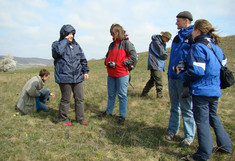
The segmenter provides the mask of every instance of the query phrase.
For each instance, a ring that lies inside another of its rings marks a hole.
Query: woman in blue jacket
[[[75,102],[75,116],[77,122],[83,125],[87,125],[87,122],[84,121],[84,104],[83,99],[84,101],[83,83],[84,79],[88,79],[88,75],[89,69],[87,65],[87,61],[83,52],[79,44],[75,41],[74,36],[76,32],[72,25],[64,25],[60,31],[60,36],[59,41],[53,42],[52,47],[52,55],[54,59],[55,73],[55,81],[59,84],[62,96],[60,101],[59,114],[59,119],[64,122],[66,125],[70,126],[71,124],[67,115],[69,109],[71,97],[71,93],[72,91],[74,96]]]
[[[219,62],[211,49],[207,45],[209,42],[212,47],[219,58],[223,63],[223,65],[226,65],[227,60],[219,46],[217,44],[219,41],[219,37],[213,33],[215,30],[207,20],[202,19],[195,21],[194,28],[192,34],[194,40],[194,44],[192,45],[191,50],[187,58],[187,71],[179,73],[179,67],[177,72],[184,81],[190,83],[190,93],[192,94],[193,104],[193,112],[195,121],[197,126],[197,130],[198,140],[199,146],[196,153],[191,156],[194,160],[205,160],[209,159],[213,151],[213,140],[211,135],[210,126],[214,129],[217,145],[219,150],[224,152],[231,153],[231,142],[229,137],[223,127],[217,114],[217,110],[218,98],[222,95],[220,89],[220,70],[221,66]]]

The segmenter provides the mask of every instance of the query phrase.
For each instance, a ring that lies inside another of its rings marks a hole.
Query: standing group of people
[[[168,71],[168,86],[171,105],[170,116],[168,128],[168,132],[165,138],[172,141],[179,130],[180,124],[180,113],[182,114],[183,122],[184,138],[181,143],[182,146],[190,146],[194,139],[195,133],[195,124],[196,122],[199,147],[196,153],[189,157],[195,160],[205,160],[209,159],[213,151],[213,143],[210,130],[210,126],[214,129],[216,137],[217,147],[219,151],[231,153],[231,142],[229,137],[223,127],[217,114],[217,109],[218,99],[221,95],[220,86],[220,65],[212,50],[205,45],[205,41],[210,44],[225,66],[227,59],[218,46],[219,38],[214,32],[215,30],[207,20],[202,19],[198,20],[192,26],[193,17],[191,13],[187,11],[182,11],[176,17],[176,24],[179,31],[174,38],[172,43]],[[60,38],[52,44],[52,55],[54,59],[55,73],[55,81],[59,84],[61,95],[59,110],[59,120],[70,126],[72,126],[67,114],[69,109],[72,91],[75,102],[75,115],[76,121],[82,125],[88,125],[84,116],[84,100],[83,81],[88,79],[89,68],[83,51],[74,38],[76,31],[72,25],[64,25],[60,31]],[[128,69],[130,65],[137,61],[137,55],[134,46],[129,40],[123,27],[118,24],[113,24],[110,29],[110,33],[114,41],[109,46],[105,61],[105,65],[108,73],[107,81],[108,91],[107,109],[98,116],[102,117],[107,116],[112,116],[116,97],[118,93],[120,115],[118,119],[118,124],[123,124],[125,120],[127,111],[127,90],[129,78],[129,73]],[[169,57],[166,49],[166,44],[171,38],[171,33],[167,32],[161,32],[161,35],[153,35],[152,40],[149,46],[148,69],[150,72],[150,78],[140,96],[144,98],[155,84],[158,99],[163,97],[163,89],[161,72],[164,72],[165,60]],[[49,96],[56,97],[49,89],[42,90],[44,83],[50,74],[46,69],[42,69],[39,74],[31,79],[25,84],[16,107],[19,110],[24,114],[41,110],[46,111],[50,110],[45,104]]]

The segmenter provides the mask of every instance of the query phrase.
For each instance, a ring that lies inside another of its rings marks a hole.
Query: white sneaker
[[[167,140],[172,141],[175,135],[176,134],[170,133],[168,133],[165,137]]]
[[[191,145],[193,141],[192,140],[184,139],[180,144],[181,146],[186,147],[190,146]]]

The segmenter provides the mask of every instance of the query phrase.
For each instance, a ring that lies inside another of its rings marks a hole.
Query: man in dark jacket
[[[73,92],[75,101],[75,105],[76,121],[83,125],[88,125],[84,120],[84,104],[83,99],[84,101],[83,83],[84,79],[88,79],[89,68],[87,65],[87,61],[83,52],[79,44],[75,41],[74,36],[76,32],[72,25],[64,25],[60,31],[60,37],[59,41],[55,41],[52,45],[52,55],[54,59],[55,73],[55,81],[59,84],[61,92],[62,97],[60,101],[59,115],[59,119],[65,122],[69,127],[71,124],[67,115],[69,109],[71,97],[71,92]]]
[[[161,35],[153,35],[152,37],[152,41],[149,46],[149,51],[148,64],[147,69],[150,70],[150,78],[143,90],[141,94],[141,98],[142,97],[148,96],[147,95],[150,90],[154,85],[155,84],[157,96],[157,98],[162,98],[163,96],[162,91],[163,87],[162,82],[162,76],[161,72],[165,71],[164,70],[165,64],[165,60],[167,59],[168,55],[166,48],[166,42],[168,42],[171,38],[171,33],[167,32],[161,32]]]

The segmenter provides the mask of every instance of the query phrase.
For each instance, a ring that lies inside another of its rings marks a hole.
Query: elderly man
[[[162,73],[160,73],[164,71],[165,63],[166,58],[167,60],[168,54],[166,48],[166,44],[171,38],[171,33],[167,32],[161,32],[161,35],[154,35],[152,36],[152,40],[149,46],[149,51],[148,64],[147,69],[150,70],[150,78],[146,85],[145,86],[141,94],[141,98],[142,97],[148,96],[147,95],[150,90],[154,85],[155,84],[157,96],[157,98],[162,98],[163,96],[162,89],[163,91],[162,78]]]

